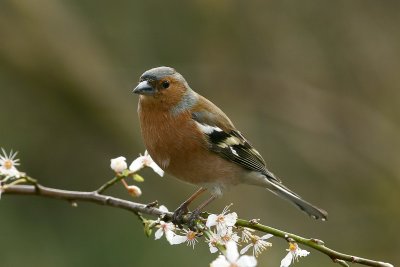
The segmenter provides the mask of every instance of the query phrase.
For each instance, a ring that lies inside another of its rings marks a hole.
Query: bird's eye
[[[161,84],[164,89],[167,89],[169,87],[170,83],[167,81],[163,81],[162,84]]]

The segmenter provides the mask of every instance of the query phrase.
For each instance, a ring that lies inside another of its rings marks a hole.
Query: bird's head
[[[141,100],[145,100],[151,102],[159,102],[165,104],[169,104],[173,105],[178,103],[186,93],[190,89],[186,81],[181,74],[175,71],[175,69],[168,67],[159,67],[148,70],[142,74],[140,78],[139,83],[133,91],[133,93],[140,94],[141,96]]]

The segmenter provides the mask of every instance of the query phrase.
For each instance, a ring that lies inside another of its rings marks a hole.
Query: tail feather
[[[319,208],[304,200],[298,195],[283,185],[274,181],[269,180],[271,186],[267,188],[273,193],[286,200],[287,200],[293,204],[313,218],[316,219],[327,220],[327,217],[328,213],[324,210]]]

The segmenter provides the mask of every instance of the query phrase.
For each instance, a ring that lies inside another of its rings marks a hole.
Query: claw
[[[197,230],[197,222],[199,219],[201,212],[201,210],[197,209],[195,209],[190,215],[188,219],[188,226],[190,230],[195,231]]]
[[[182,228],[182,227],[184,216],[185,215],[189,212],[187,205],[183,204],[182,204],[175,210],[172,216],[172,223],[176,225],[180,228]]]

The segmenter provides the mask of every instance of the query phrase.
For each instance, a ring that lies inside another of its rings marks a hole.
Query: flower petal
[[[217,224],[217,220],[218,216],[214,214],[210,214],[207,219],[206,226],[209,227],[215,226]]]
[[[165,233],[166,238],[168,242],[172,245],[173,245],[172,241],[175,235],[175,233],[171,230],[167,230]]]
[[[110,164],[111,169],[115,171],[116,172],[121,172],[127,168],[126,158],[122,156],[118,157],[113,159],[111,159]]]
[[[228,261],[232,263],[237,261],[239,257],[239,253],[237,248],[237,244],[233,241],[230,241],[226,243],[226,257],[228,260]]]
[[[164,172],[153,160],[148,166],[153,169],[153,171],[157,173],[159,176],[163,177],[164,173]]]
[[[218,250],[218,248],[209,243],[210,254],[211,253],[216,253]]]
[[[253,243],[251,243],[249,244],[243,248],[241,249],[240,254],[245,254],[253,245]]]
[[[233,213],[230,213],[226,215],[225,216],[225,222],[227,226],[234,226],[236,223],[238,217],[236,212],[231,212]]]
[[[20,173],[14,166],[9,169],[5,168],[1,166],[0,169],[0,174],[8,177],[12,177],[19,178],[21,174]]]
[[[301,257],[305,257],[309,255],[310,253],[309,251],[301,249],[298,247],[295,253],[297,255],[295,256]]]
[[[270,238],[274,236],[271,234],[267,234],[261,237],[260,238],[260,239],[265,240],[269,239]]]
[[[129,170],[133,172],[137,172],[138,171],[144,167],[144,156],[140,156],[134,160],[129,167]]]
[[[236,263],[238,267],[255,267],[257,265],[257,261],[255,257],[253,256],[243,255],[238,259]]]
[[[231,227],[229,227],[224,223],[220,223],[216,222],[216,225],[217,235],[222,236],[223,236],[230,230],[227,230]]]
[[[159,228],[155,233],[155,240],[156,240],[160,239],[163,235],[164,232],[163,232],[162,228]]]
[[[219,254],[218,258],[213,261],[210,265],[210,267],[229,267],[231,266],[230,262],[228,262],[226,258],[224,257],[226,256],[220,255]]]
[[[169,240],[171,245],[174,245],[183,243],[187,241],[187,237],[185,236],[175,235],[170,239],[172,240]]]
[[[287,267],[291,265],[289,264],[291,264],[293,260],[293,256],[291,252],[289,251],[287,255],[281,260],[281,263],[280,267]]]

